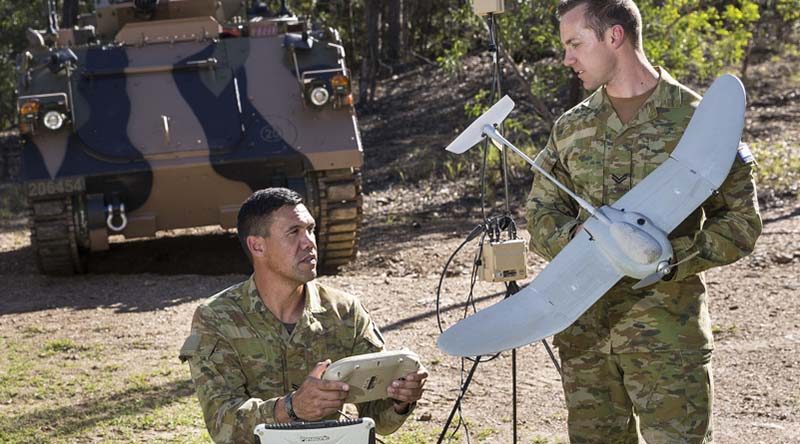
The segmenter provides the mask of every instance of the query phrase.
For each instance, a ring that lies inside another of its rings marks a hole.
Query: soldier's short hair
[[[596,32],[598,40],[603,40],[605,32],[614,25],[622,26],[627,37],[629,36],[634,49],[642,49],[642,21],[639,9],[633,0],[561,0],[557,8],[557,14],[559,18],[563,17],[566,13],[581,5],[586,5],[585,18],[587,26]]]
[[[304,202],[301,195],[290,189],[279,187],[273,187],[256,191],[244,201],[238,213],[237,220],[237,228],[239,240],[248,258],[252,260],[247,244],[247,237],[252,235],[265,237],[269,235],[269,230],[271,223],[271,215],[277,210],[284,206],[295,206]]]

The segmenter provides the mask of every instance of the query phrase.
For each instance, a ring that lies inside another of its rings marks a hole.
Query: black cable
[[[546,340],[547,339],[542,339],[541,343],[542,342],[550,358],[559,374],[559,376],[563,377],[563,375],[561,367],[552,350]]]
[[[456,254],[469,242],[479,235],[483,233],[484,225],[477,225],[470,233],[467,237],[456,249],[449,257],[440,275],[440,277],[436,292],[436,298],[435,302],[437,323],[440,333],[444,331],[442,324],[440,313],[440,295],[444,277],[449,266]]]
[[[489,242],[500,242],[504,230],[510,240],[517,239],[517,225],[511,216],[507,149],[502,149],[502,167],[505,197],[505,214],[499,217],[489,218],[486,214],[486,176],[489,146],[489,139],[485,137],[483,148],[482,165],[479,184],[480,194],[482,224],[474,228],[465,241],[463,241],[449,258],[442,271],[437,289],[436,300],[437,321],[440,332],[444,332],[440,315],[440,296],[443,279],[450,264],[456,254],[471,240],[481,234],[478,251],[473,262],[468,296],[464,308],[464,317],[468,316],[469,306],[477,313],[474,298],[474,290],[483,249],[484,241],[488,235]],[[498,353],[489,358],[461,358],[461,390],[439,438],[438,443],[441,443],[454,416],[458,412],[458,419],[455,427],[450,436],[451,440],[463,425],[467,441],[470,442],[468,427],[462,416],[461,404],[478,364],[495,359],[501,355]],[[502,73],[499,66],[499,52],[494,13],[489,15],[489,50],[493,56],[492,85],[490,96],[490,104],[494,103],[497,95],[501,94]],[[516,363],[516,348],[512,352],[513,443],[517,443]],[[513,281],[506,285],[505,299],[519,291],[519,286]],[[546,340],[542,340],[560,375],[561,370]],[[466,360],[474,362],[465,382],[464,380],[464,364]]]

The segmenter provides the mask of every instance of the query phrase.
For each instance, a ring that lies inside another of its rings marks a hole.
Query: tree
[[[402,10],[403,2],[400,0],[387,0],[387,10],[386,15],[387,19],[386,42],[386,57],[389,64],[394,65],[400,63],[401,51],[401,44],[402,38],[401,34],[402,22]]]
[[[465,56],[486,51],[489,42],[485,19],[475,16],[468,0],[443,0],[432,2],[393,0],[297,0],[291,3],[297,15],[308,15],[321,24],[338,28],[348,51],[348,65],[357,69],[360,101],[367,104],[374,95],[377,78],[390,73],[404,63],[422,60],[435,61],[455,77],[460,75]],[[726,66],[740,66],[745,75],[750,55],[766,42],[785,44],[788,32],[796,32],[800,14],[797,0],[637,0],[645,22],[644,33],[645,50],[652,61],[666,67],[675,75],[691,84],[704,83]],[[555,11],[558,0],[506,2],[507,11],[497,17],[500,54],[508,72],[507,81],[524,89],[536,119],[548,121],[562,108],[579,99],[580,90],[573,76],[560,65],[561,48]],[[14,57],[25,48],[24,30],[29,27],[43,29],[47,23],[43,8],[45,1],[0,0],[0,122],[5,127],[13,120]],[[80,8],[91,8],[91,1],[78,4],[79,0],[63,0],[63,26],[73,26]]]
[[[63,0],[61,24],[61,28],[71,28],[77,24],[77,20],[79,11],[79,0]]]
[[[43,29],[46,25],[46,17],[43,1],[32,2],[0,0],[0,128],[4,129],[12,126],[16,118],[16,98],[15,91],[16,79],[15,74],[16,56],[28,45],[25,33],[26,28]]]

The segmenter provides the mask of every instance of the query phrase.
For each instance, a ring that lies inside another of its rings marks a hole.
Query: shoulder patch
[[[751,164],[755,162],[755,158],[749,148],[748,144],[744,143],[745,142],[740,142],[737,151],[738,157],[746,164]]]

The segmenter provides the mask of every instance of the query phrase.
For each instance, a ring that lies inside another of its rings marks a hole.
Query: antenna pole
[[[489,137],[501,147],[506,146],[523,158],[529,164],[537,171],[543,175],[571,197],[582,207],[587,210],[590,214],[609,226],[612,222],[604,215],[586,201],[578,196],[568,188],[561,183],[538,165],[529,157],[500,134],[494,126],[486,124],[483,128],[483,133]]]

